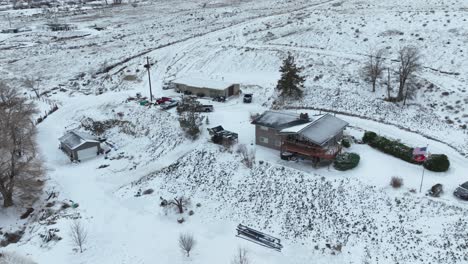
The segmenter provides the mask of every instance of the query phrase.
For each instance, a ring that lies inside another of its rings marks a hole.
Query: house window
[[[266,137],[259,137],[259,141],[262,143],[268,144],[268,138]]]
[[[266,131],[268,131],[268,127],[262,126],[260,126],[260,129]]]
[[[275,146],[280,147],[281,145],[281,140],[276,140],[275,142]]]

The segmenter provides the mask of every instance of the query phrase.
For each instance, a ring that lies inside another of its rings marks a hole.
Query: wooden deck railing
[[[338,153],[342,150],[340,145],[336,145],[332,147],[328,147],[322,148],[318,146],[309,145],[305,143],[290,141],[285,140],[282,144],[282,151],[300,154],[301,155],[326,159],[334,159]]]

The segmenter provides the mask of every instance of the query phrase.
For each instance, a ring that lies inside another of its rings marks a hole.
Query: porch
[[[282,138],[281,143],[281,153],[286,152],[306,157],[313,159],[317,159],[332,160],[336,157],[336,155],[340,153],[342,149],[341,145],[337,143],[331,144],[327,144],[322,147],[309,142],[295,139],[287,138]]]

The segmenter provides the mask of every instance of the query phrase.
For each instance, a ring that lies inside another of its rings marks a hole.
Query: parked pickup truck
[[[197,107],[197,111],[200,112],[212,112],[214,109],[213,105],[200,105]]]

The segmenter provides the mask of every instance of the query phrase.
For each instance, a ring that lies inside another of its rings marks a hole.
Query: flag
[[[423,147],[419,148],[414,148],[413,151],[413,156],[424,155],[426,155],[427,149],[427,147]]]

